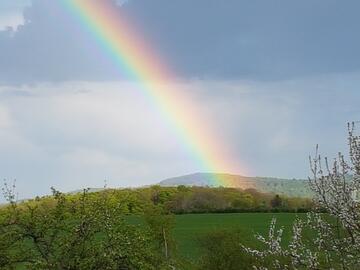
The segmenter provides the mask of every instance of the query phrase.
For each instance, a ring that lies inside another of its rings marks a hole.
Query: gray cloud
[[[24,23],[23,12],[23,10],[27,7],[31,5],[31,4],[30,0],[3,0],[0,4],[0,30],[5,30],[10,28],[15,29],[20,25]]]
[[[359,69],[359,59],[357,51],[360,40],[356,30],[360,20],[357,13],[360,3],[356,1],[341,1],[331,0],[313,1],[309,0],[301,1],[293,1],[231,0],[227,1],[205,0],[193,1],[189,0],[177,1],[156,0],[152,1],[140,0],[133,0],[123,7],[132,15],[147,32],[152,37],[156,37],[156,42],[177,67],[190,76],[211,77],[219,77],[263,79],[280,79],[326,73],[352,71]]]
[[[20,25],[16,31],[4,31],[0,32],[0,77],[0,81],[4,84],[16,84],[52,81],[81,80],[102,80],[112,78],[121,78],[121,72],[115,69],[110,59],[104,55],[95,41],[64,6],[59,1],[54,1],[34,0],[32,6],[24,10],[24,25]]]
[[[0,91],[0,166],[1,176],[8,179],[17,178],[21,197],[27,197],[48,192],[48,188],[53,185],[66,191],[89,186],[102,186],[104,178],[113,186],[139,185],[153,183],[166,177],[199,171],[199,167],[170,128],[148,103],[144,96],[136,90],[136,84],[125,82],[69,82],[24,86],[2,87]],[[311,79],[261,83],[234,81],[189,81],[181,83],[181,88],[192,92],[198,105],[198,109],[222,134],[222,139],[235,153],[233,159],[247,169],[249,175],[266,175],[284,177],[304,177],[308,176],[307,156],[313,151],[315,144],[319,143],[323,154],[333,157],[339,150],[346,151],[346,121],[358,120],[360,98],[355,89],[360,83],[359,74],[335,76],[331,79],[318,77]],[[342,88],[348,88],[347,93],[342,92]],[[213,94],[220,90],[222,94]]]
[[[360,41],[357,28],[360,22],[357,13],[360,3],[356,1],[319,0],[290,1],[232,0],[226,1],[204,0],[193,1],[139,0],[131,0],[120,6],[113,6],[128,15],[150,42],[177,72],[182,77],[200,78],[269,80],[294,78],[341,72],[352,72],[358,70],[360,65],[358,50]],[[123,79],[121,72],[114,67],[110,59],[103,54],[93,39],[58,1],[34,0],[32,7],[25,11],[25,24],[14,33],[0,32],[0,81],[15,83],[45,81]]]
[[[339,150],[346,151],[346,121],[359,120],[360,82],[357,26],[360,20],[356,13],[360,4],[356,1],[322,0],[318,1],[202,0],[167,1],[163,0],[131,0],[114,7],[128,15],[181,78],[175,87],[191,94],[199,110],[208,119],[235,153],[234,160],[249,169],[249,174],[288,177],[306,177],[308,173],[307,158],[316,143],[320,143],[322,152],[333,157]],[[0,31],[0,171],[3,178],[18,178],[21,198],[46,193],[52,185],[67,191],[88,186],[101,186],[105,177],[113,186],[136,185],[153,183],[166,177],[197,171],[198,167],[168,126],[140,92],[136,83],[128,81],[93,39],[58,1],[33,0],[33,5],[24,12],[24,23],[15,30]]]

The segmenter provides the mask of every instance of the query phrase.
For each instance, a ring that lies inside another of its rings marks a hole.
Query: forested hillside
[[[272,211],[279,212],[301,212],[306,211],[311,208],[311,200],[307,198],[297,197],[290,197],[274,193],[270,193],[260,192],[252,188],[246,189],[234,188],[216,187],[187,186],[183,185],[166,187],[158,185],[148,187],[138,188],[110,189],[88,189],[88,199],[96,199],[105,193],[110,202],[120,206],[124,214],[143,214],[149,206],[159,206],[167,212],[175,214],[190,213],[232,212],[268,212]],[[26,201],[29,204],[40,202],[53,201],[52,197],[44,197]],[[76,200],[81,196],[82,191],[68,193],[67,197],[72,200]]]
[[[267,177],[248,177],[239,175],[225,174],[201,173],[194,173],[196,174],[191,174],[167,179],[160,182],[159,185],[164,186],[174,186],[183,185],[187,186],[218,187],[222,186],[227,187],[247,189],[255,189],[261,192],[278,194],[291,197],[300,197],[309,198],[313,196],[308,186],[308,180],[300,179],[286,179]],[[213,179],[223,179],[227,184],[214,183]]]

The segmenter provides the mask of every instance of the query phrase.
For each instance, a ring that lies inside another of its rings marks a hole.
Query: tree
[[[242,250],[239,253],[239,242],[244,243],[244,241],[249,242],[253,241],[249,238],[249,234],[245,232],[241,231],[221,230],[208,233],[198,239],[202,253],[199,265],[201,270],[224,270],[253,269],[253,265],[257,260]]]
[[[277,193],[272,200],[270,202],[272,208],[280,208],[283,204],[282,199]]]
[[[162,250],[165,260],[170,261],[173,256],[172,252],[175,248],[174,239],[172,238],[171,231],[174,226],[174,216],[168,213],[164,213],[164,209],[154,206],[148,208],[145,214],[145,220],[149,227],[153,235],[159,246],[160,250]]]
[[[298,218],[293,225],[293,233],[292,238],[288,246],[284,247],[282,235],[283,229],[276,229],[276,219],[272,219],[268,237],[256,236],[266,247],[263,251],[243,246],[244,250],[263,261],[263,265],[254,269],[352,269],[360,269],[360,205],[355,195],[360,189],[360,137],[354,134],[355,126],[354,123],[348,125],[349,157],[348,161],[340,152],[331,165],[327,158],[322,159],[318,152],[317,146],[315,157],[310,157],[310,161],[312,176],[309,180],[309,185],[314,194],[314,201],[315,209],[303,220]],[[270,259],[271,263],[265,263],[265,259]]]
[[[48,270],[52,269],[65,270],[95,270],[99,269],[110,270],[122,269],[126,270],[145,269],[151,270],[160,269],[170,269],[166,261],[159,255],[160,251],[157,246],[156,241],[151,231],[129,224],[124,218],[122,211],[123,207],[109,202],[107,190],[98,196],[92,196],[85,190],[79,198],[75,199],[67,196],[53,189],[53,197],[44,200],[18,204],[15,200],[13,189],[5,186],[4,193],[10,205],[0,209],[0,269],[25,269]]]

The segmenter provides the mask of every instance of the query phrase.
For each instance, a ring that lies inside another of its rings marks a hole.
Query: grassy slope
[[[245,241],[252,241],[253,235],[255,233],[267,234],[269,225],[272,217],[276,217],[279,225],[284,226],[285,231],[284,236],[286,242],[289,238],[292,223],[297,214],[290,213],[236,213],[234,214],[198,214],[180,215],[176,216],[176,225],[174,231],[174,236],[177,242],[180,253],[185,256],[191,258],[196,258],[199,254],[199,252],[196,238],[207,233],[217,229],[240,229],[249,235],[249,238]],[[305,214],[298,214],[300,216]]]

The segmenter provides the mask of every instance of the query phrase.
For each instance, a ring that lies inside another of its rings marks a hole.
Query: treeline
[[[311,209],[311,200],[302,198],[290,198],[268,193],[261,193],[253,189],[244,190],[233,188],[186,187],[181,185],[176,188],[161,188],[156,186],[151,188],[151,199],[155,205],[157,203],[163,205],[165,209],[175,214],[189,213],[234,212],[303,212]]]
[[[143,214],[149,206],[155,205],[161,207],[166,212],[175,214],[198,213],[225,213],[248,212],[307,212],[312,206],[312,200],[305,198],[280,196],[276,194],[266,193],[262,193],[252,189],[243,190],[236,188],[189,187],[185,186],[171,187],[151,186],[151,187],[132,189],[108,189],[88,194],[90,199],[97,197],[106,192],[110,203],[117,207],[121,207],[123,214]],[[67,196],[73,200],[80,198],[81,193],[69,195]],[[53,197],[47,197],[43,198],[38,198],[31,201],[47,200],[51,201]]]

